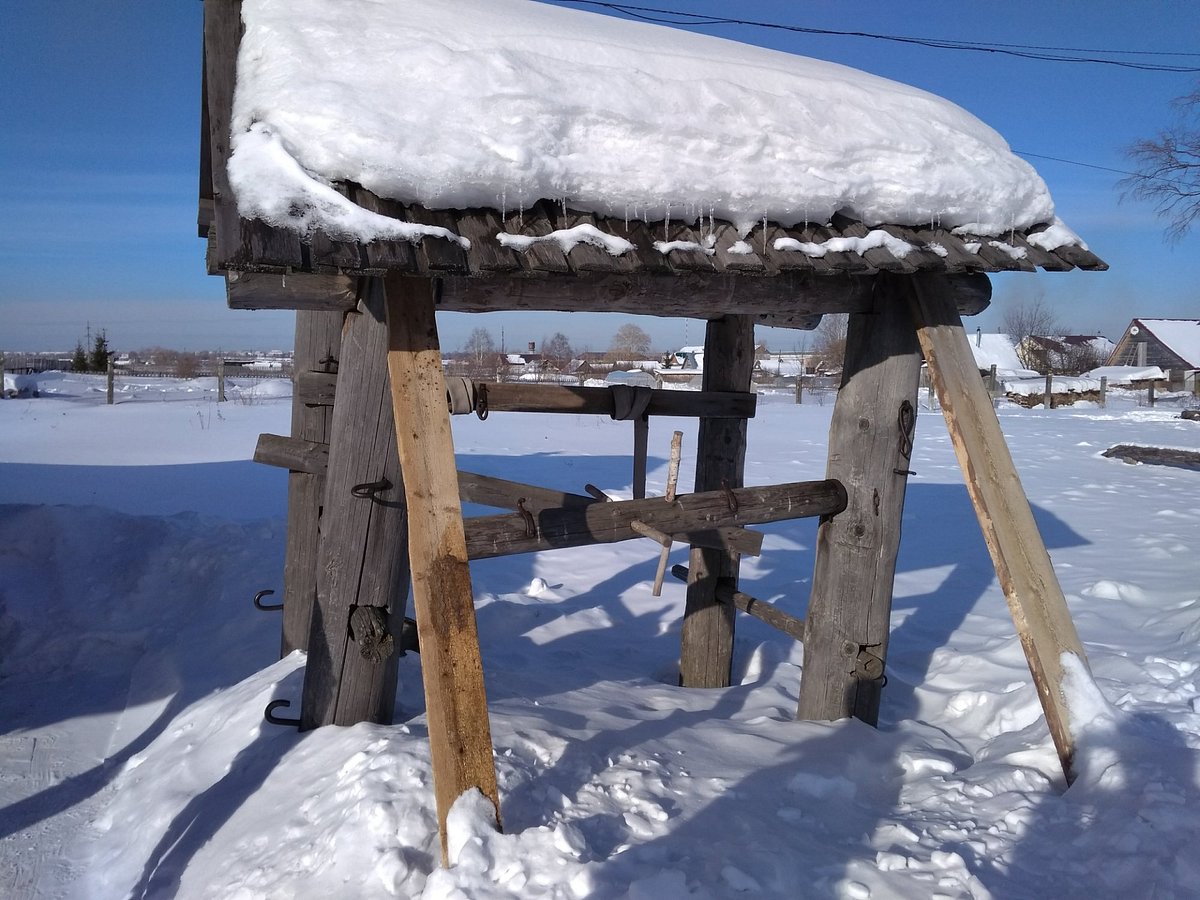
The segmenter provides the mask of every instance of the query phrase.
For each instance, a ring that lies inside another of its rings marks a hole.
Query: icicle
[[[629,231],[629,222],[630,218],[629,211],[629,204],[625,202],[624,207],[624,218],[625,230],[627,234]]]
[[[519,229],[523,229],[523,194],[518,203],[519,211],[518,215],[519,223]]]
[[[664,217],[664,242],[669,241],[669,228],[671,212],[669,203],[665,204]]]
[[[506,187],[502,189],[501,198],[501,220],[503,221],[506,216]]]
[[[763,250],[764,256],[767,252],[767,217],[764,215],[762,222],[763,230]]]

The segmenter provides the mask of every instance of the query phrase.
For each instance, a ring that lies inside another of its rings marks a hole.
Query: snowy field
[[[793,721],[804,650],[755,620],[739,616],[734,687],[703,692],[675,687],[683,586],[650,596],[658,546],[646,541],[485,561],[472,565],[506,834],[491,833],[485,804],[468,795],[452,814],[453,869],[440,871],[418,655],[403,658],[395,727],[324,728],[306,735],[262,721],[270,699],[300,700],[303,657],[277,661],[279,618],[251,607],[257,589],[282,589],[286,474],[249,462],[258,432],[288,433],[287,383],[235,384],[230,403],[215,404],[212,381],[118,383],[118,404],[105,407],[101,377],[44,376],[38,398],[0,401],[0,897],[144,898],[729,898],[1175,898],[1195,895],[1200,869],[1193,843],[1200,832],[1200,472],[1104,460],[1099,452],[1119,442],[1200,450],[1200,424],[1113,390],[1108,407],[999,412],[1103,696],[1080,684],[1080,778],[1067,791],[940,415],[921,409],[906,514],[881,727]],[[499,414],[453,420],[462,468],[579,491],[587,481],[628,497],[630,426],[603,418]],[[763,395],[750,431],[749,484],[822,477],[831,406]],[[763,556],[743,561],[743,590],[803,616],[813,566],[814,523],[767,525]],[[679,427],[694,450],[695,423],[656,419],[651,426],[651,492],[662,492],[671,430]]]

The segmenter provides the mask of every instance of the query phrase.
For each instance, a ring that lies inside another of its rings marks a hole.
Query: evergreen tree
[[[82,341],[78,341],[73,352],[71,367],[71,371],[76,372],[87,372],[89,367],[89,362],[87,353],[83,345]]]
[[[99,372],[103,372],[107,370],[108,361],[110,353],[105,332],[102,330],[95,336],[90,356],[87,361],[91,371]]]

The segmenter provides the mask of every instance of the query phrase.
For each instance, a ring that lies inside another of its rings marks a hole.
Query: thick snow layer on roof
[[[983,371],[988,371],[993,364],[997,367],[997,374],[1001,377],[1031,377],[1039,374],[1022,366],[1011,337],[1007,334],[991,333],[977,333],[968,336],[970,345],[978,367]]]
[[[1055,220],[1053,203],[1041,178],[993,130],[960,108],[931,94],[842,66],[683,31],[516,0],[244,0],[229,172],[241,214],[292,228],[358,238],[419,236],[399,233],[393,221],[352,205],[329,186],[348,179],[381,195],[436,208],[495,207],[512,210],[546,197],[606,215],[658,219],[716,216],[748,229],[765,216],[788,226],[846,211],[867,223],[966,225],[992,235]]]
[[[1139,321],[1160,341],[1191,366],[1200,368],[1200,319],[1140,319]]]

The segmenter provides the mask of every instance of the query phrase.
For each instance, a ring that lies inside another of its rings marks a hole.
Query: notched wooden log
[[[351,611],[349,626],[351,639],[357,644],[361,656],[374,664],[380,664],[392,655],[395,649],[395,641],[388,629],[388,614],[384,608],[373,606],[354,606]]]

